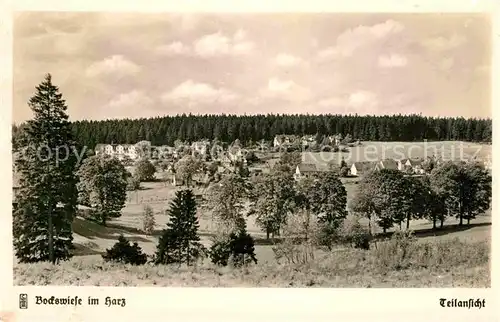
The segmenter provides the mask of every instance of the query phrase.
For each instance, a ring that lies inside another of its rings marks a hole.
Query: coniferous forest
[[[365,141],[451,141],[492,142],[492,119],[467,119],[462,117],[450,118],[436,118],[417,115],[369,116],[347,115],[188,115],[177,115],[142,119],[124,119],[97,121],[87,120],[72,122],[72,129],[76,140],[81,144],[92,148],[99,143],[135,143],[142,140],[148,140],[154,145],[173,145],[174,140],[193,141],[200,139],[218,139],[225,142],[231,142],[238,138],[242,143],[255,142],[263,139],[271,141],[276,134],[315,135],[350,134],[353,138]]]

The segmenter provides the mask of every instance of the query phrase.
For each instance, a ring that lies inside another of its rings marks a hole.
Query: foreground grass
[[[489,241],[467,243],[456,239],[452,240],[415,243],[408,247],[389,242],[377,244],[377,248],[368,251],[349,249],[331,252],[317,252],[314,260],[307,263],[296,264],[286,263],[261,263],[244,268],[220,267],[213,266],[207,260],[195,267],[167,265],[154,266],[150,265],[135,266],[103,262],[99,256],[81,258],[76,257],[69,261],[55,266],[47,263],[27,264],[15,264],[14,269],[15,285],[67,285],[90,286],[120,286],[223,287],[490,287]]]

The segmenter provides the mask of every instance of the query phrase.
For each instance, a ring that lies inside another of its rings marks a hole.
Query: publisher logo
[[[28,295],[24,293],[21,293],[19,296],[19,308],[22,309],[27,309],[28,307]]]

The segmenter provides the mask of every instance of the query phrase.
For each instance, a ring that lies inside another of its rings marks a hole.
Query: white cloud
[[[277,78],[271,78],[268,82],[268,89],[273,92],[286,92],[293,88],[295,86],[296,86],[295,82],[291,81],[292,80],[284,81]]]
[[[301,63],[302,59],[298,57],[289,54],[283,53],[281,53],[276,56],[275,61],[278,66],[285,67],[289,67],[297,65]]]
[[[293,102],[302,102],[308,100],[312,94],[310,90],[304,87],[299,85],[291,80],[283,80],[275,77],[268,80],[267,87],[261,90],[260,93],[262,97],[274,98],[278,98],[286,100]]]
[[[203,57],[208,57],[224,55],[246,55],[253,51],[255,44],[247,39],[246,33],[242,30],[238,30],[232,38],[224,35],[220,32],[204,36],[196,40],[193,45],[195,53]]]
[[[454,34],[449,37],[439,37],[429,38],[422,41],[421,44],[430,51],[441,52],[452,50],[465,44],[467,40],[463,35]]]
[[[168,45],[164,45],[157,48],[157,52],[161,54],[170,55],[178,55],[187,54],[191,51],[190,50],[189,46],[185,45],[181,42],[179,41],[175,41]]]
[[[238,98],[237,94],[225,88],[216,88],[209,84],[203,83],[198,83],[191,80],[187,80],[161,96],[162,101],[179,102],[188,102],[192,104],[198,104],[218,102],[223,103],[232,101]]]
[[[404,26],[399,22],[392,20],[388,20],[383,23],[370,26],[364,26],[362,25],[345,31],[337,37],[335,45],[324,49],[318,52],[318,58],[322,59],[342,57],[349,57],[357,50],[363,47],[377,42],[391,35],[398,34],[404,30]]]
[[[378,101],[377,96],[375,93],[367,91],[358,91],[351,93],[348,98],[348,104],[349,106],[358,108],[363,107],[370,108],[374,108],[378,106]]]
[[[113,76],[115,75],[121,77],[131,75],[138,73],[142,69],[138,65],[121,55],[113,55],[101,61],[93,63],[86,70],[86,75],[91,77],[108,76]]]
[[[131,117],[129,118],[145,117],[150,115],[151,111],[150,109],[153,105],[154,101],[142,91],[138,90],[134,90],[127,93],[123,93],[117,96],[108,102],[104,107],[105,108],[99,110],[99,114],[100,112],[104,118],[124,118]]]
[[[378,63],[380,67],[384,67],[388,68],[393,67],[401,67],[406,66],[408,62],[406,57],[402,55],[396,54],[392,54],[388,55],[383,55],[379,56]]]
[[[340,112],[345,113],[354,113],[367,114],[371,113],[375,114],[376,111],[379,106],[379,101],[377,96],[375,93],[368,91],[358,90],[347,95],[335,96],[323,99],[319,101],[317,105],[321,108],[332,108],[341,109]]]
[[[114,108],[139,108],[152,105],[153,100],[149,97],[142,91],[136,90],[127,93],[123,93],[119,95],[110,101],[107,105],[107,107]]]

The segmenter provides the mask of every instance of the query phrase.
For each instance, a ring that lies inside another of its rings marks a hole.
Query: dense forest
[[[148,140],[154,145],[173,145],[174,140],[191,141],[205,138],[231,142],[238,138],[243,143],[265,139],[271,141],[276,134],[315,135],[349,134],[355,139],[359,139],[363,141],[421,141],[425,139],[431,141],[454,140],[480,142],[492,142],[492,119],[438,118],[415,115],[369,116],[347,115],[195,115],[178,115],[143,119],[129,119],[94,121],[89,120],[72,122],[72,127],[75,137],[79,143],[92,148],[98,143],[135,143],[142,140]],[[12,131],[18,131],[17,125]]]

